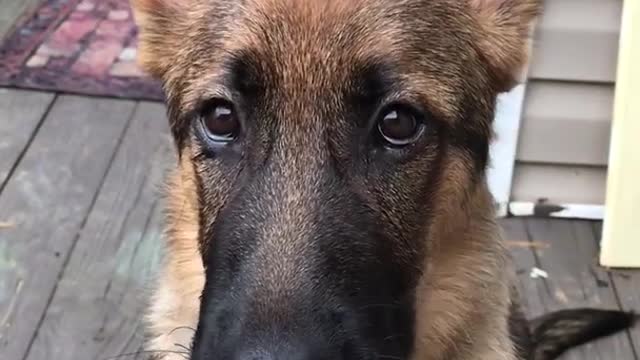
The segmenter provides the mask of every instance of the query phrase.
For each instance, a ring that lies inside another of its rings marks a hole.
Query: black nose
[[[329,309],[311,305],[303,306],[292,303],[275,302],[282,305],[268,307],[264,304],[250,306],[236,300],[233,304],[226,302],[223,306],[210,309],[205,308],[194,341],[191,360],[342,360],[341,351],[347,338],[343,335],[343,316],[333,308]]]
[[[242,341],[237,342],[213,349],[209,346],[196,346],[191,358],[193,360],[217,360],[221,359],[230,360],[339,360],[343,358],[338,350],[329,346],[324,342],[312,337],[299,341],[294,342],[282,339],[273,341],[266,341],[259,345],[250,345],[256,343],[254,338],[250,337]],[[239,342],[245,343],[240,345]]]
[[[236,356],[234,360],[275,360],[276,358],[269,352],[262,350],[253,350],[251,351],[247,351],[241,352]]]
[[[241,351],[235,356],[234,360],[311,360],[312,357],[306,346],[300,344],[293,346],[294,345],[274,344],[271,350],[263,349],[256,349]]]

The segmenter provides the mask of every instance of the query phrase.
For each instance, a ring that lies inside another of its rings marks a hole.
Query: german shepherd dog
[[[485,177],[497,95],[519,83],[529,53],[532,24],[541,11],[541,0],[132,0],[141,35],[140,60],[146,70],[164,83],[171,129],[178,155],[178,164],[168,183],[167,255],[148,314],[148,351],[154,359],[231,360],[500,360],[552,360],[567,349],[631,326],[634,314],[594,309],[572,309],[527,321],[520,312],[511,260],[501,239]]]

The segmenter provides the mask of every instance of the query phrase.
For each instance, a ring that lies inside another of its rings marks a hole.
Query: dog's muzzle
[[[410,352],[413,330],[411,284],[393,253],[393,239],[387,237],[369,207],[345,185],[328,175],[315,173],[307,176],[296,175],[296,181],[286,182],[280,177],[258,176],[221,211],[212,227],[202,234],[210,239],[206,254],[206,283],[202,298],[200,319],[193,346],[193,360],[298,360],[375,359],[379,354],[404,360]]]

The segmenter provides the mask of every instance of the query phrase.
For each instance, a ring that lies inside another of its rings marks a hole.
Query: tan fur
[[[461,159],[447,159],[436,203],[436,209],[429,236],[434,240],[425,263],[426,272],[418,287],[417,318],[416,360],[443,360],[448,359],[471,360],[514,360],[516,355],[510,345],[507,323],[509,296],[508,268],[510,264],[499,236],[498,228],[493,217],[491,197],[484,181],[473,189],[465,190],[458,186],[468,174]],[[463,203],[462,209],[457,205]]]
[[[479,50],[486,56],[494,75],[498,91],[507,91],[518,82],[523,80],[524,70],[528,61],[535,21],[540,16],[541,7],[538,1],[490,0],[470,0],[473,8],[477,15],[476,17],[483,31],[478,44]]]
[[[166,244],[164,265],[156,282],[157,286],[146,318],[150,334],[147,349],[160,355],[164,351],[184,351],[184,347],[189,347],[197,324],[199,308],[199,298],[204,285],[204,270],[199,251],[198,236],[198,226],[199,222],[193,165],[183,158],[178,168],[171,175],[168,181],[167,217]],[[171,360],[184,359],[180,354],[166,354],[162,359]]]

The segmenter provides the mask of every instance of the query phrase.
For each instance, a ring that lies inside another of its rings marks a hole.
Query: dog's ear
[[[507,91],[521,81],[524,74],[524,70],[529,59],[530,45],[534,23],[542,11],[542,0],[468,0],[473,14],[480,26],[480,32],[477,36],[477,47],[489,70],[496,84],[497,91]]]
[[[138,57],[137,61],[143,69],[152,75],[158,77],[162,76],[172,64],[174,55],[179,48],[180,40],[184,34],[184,26],[181,22],[187,14],[189,5],[193,0],[131,0],[134,15],[139,33]]]

